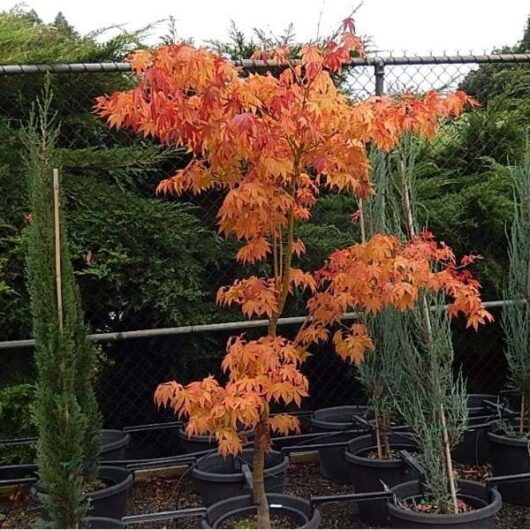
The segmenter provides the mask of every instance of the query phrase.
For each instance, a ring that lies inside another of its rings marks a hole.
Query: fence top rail
[[[265,319],[253,320],[193,325],[174,327],[136,330],[117,332],[99,333],[88,335],[94,342],[113,342],[134,339],[210,332],[223,331],[230,331],[263,327],[268,325],[269,321]],[[33,339],[4,341],[0,342],[0,350],[16,349],[32,347],[36,344]],[[514,304],[526,304],[526,300],[522,299],[520,300],[501,300],[484,302],[484,306],[488,308],[497,308]],[[307,316],[297,316],[280,318],[277,324],[284,325],[301,324],[306,320]],[[344,313],[343,320],[351,320],[356,318],[361,314],[357,312]],[[438,308],[448,306],[431,306],[431,310]]]
[[[500,63],[512,64],[521,63],[530,63],[530,53],[524,54],[452,55],[398,56],[378,56],[352,59],[351,66],[418,65],[457,64],[477,64]],[[66,73],[99,73],[128,72],[132,70],[129,62],[106,62],[104,63],[64,63],[42,64],[8,64],[0,65],[0,75],[21,75],[51,73],[61,74]],[[246,59],[235,62],[237,65],[249,70],[257,70],[284,66],[274,61],[252,60]]]

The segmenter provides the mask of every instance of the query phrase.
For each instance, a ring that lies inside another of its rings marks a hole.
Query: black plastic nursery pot
[[[409,480],[418,478],[417,472],[409,467],[401,458],[381,459],[373,458],[372,454],[377,448],[373,434],[358,437],[352,440],[347,447],[345,453],[345,458],[349,462],[353,485],[356,493],[378,491],[386,487],[391,487]],[[387,500],[374,500],[358,503],[359,517],[364,521],[368,523],[385,525],[387,521]],[[403,450],[414,452],[417,446],[416,442],[406,433],[394,432],[389,435],[390,448],[396,451]]]
[[[206,513],[201,520],[201,528],[234,528],[234,523],[239,519],[254,517],[256,513],[256,506],[251,495],[246,495],[230,498],[219,502],[209,507]],[[292,496],[274,493],[267,495],[271,517],[278,515],[287,518],[292,521],[290,528],[299,528],[318,529],[320,521],[320,513],[318,509],[312,510],[310,504],[307,500]]]
[[[114,466],[100,466],[97,478],[107,484],[105,488],[91,492],[85,495],[89,503],[88,516],[96,518],[107,518],[119,520],[126,514],[129,490],[133,482],[134,477],[132,472],[125,468]],[[42,490],[42,486],[38,483],[32,487],[33,495],[40,500],[44,500],[46,495]]]
[[[396,499],[404,501],[421,501],[422,495],[422,487],[419,480],[414,480],[392,487],[393,500],[388,503],[389,524],[390,528],[436,528],[440,529],[451,528],[495,528],[495,516],[502,506],[501,494],[495,489],[490,489],[478,482],[463,480],[457,481],[457,496],[474,509],[468,512],[456,514],[449,514],[427,513],[414,511],[396,503]]]
[[[224,458],[216,453],[208,454],[198,460],[192,472],[196,487],[204,505],[208,507],[220,501],[247,494],[250,490],[250,486],[244,474],[243,466],[248,466],[248,471],[252,472],[253,449],[247,449],[235,457],[231,456]],[[284,489],[289,458],[280,452],[271,451],[265,455],[265,488],[267,492],[276,493],[282,493]]]
[[[210,450],[217,448],[217,442],[214,436],[208,435],[193,435],[190,437],[185,431],[185,426],[178,429],[178,434],[180,441],[180,445],[185,453],[192,453]],[[240,436],[249,441],[252,441],[254,437],[254,430],[243,430],[239,432]]]
[[[470,415],[468,419],[468,425],[459,444],[452,449],[452,457],[454,461],[462,464],[477,465],[481,465],[490,461],[490,442],[488,438],[488,433],[494,421],[487,422],[482,416],[472,416]]]
[[[126,458],[126,450],[130,442],[130,435],[124,431],[111,429],[103,429],[101,432],[101,442],[100,461],[125,460]]]
[[[366,418],[369,413],[368,407],[364,406],[341,406],[316,410],[311,418],[312,432],[348,431],[356,426],[353,417],[354,415]],[[322,448],[318,449],[321,474],[326,478],[337,481],[347,483],[351,483],[351,472],[350,467],[344,455],[344,448],[332,447],[334,448]],[[324,438],[319,438],[317,442],[345,442],[353,439],[356,435],[350,433],[342,435],[337,434]],[[363,434],[363,429],[359,426],[359,434]]]
[[[519,438],[507,436],[500,428],[493,426],[491,431],[486,434],[490,442],[490,450],[492,467],[494,476],[521,474],[530,471],[530,439],[524,438]],[[530,481],[522,481],[504,484],[500,483],[498,487],[504,501],[513,504],[530,506]]]

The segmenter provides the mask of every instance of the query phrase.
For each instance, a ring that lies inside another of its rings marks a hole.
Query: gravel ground
[[[156,512],[181,508],[200,506],[200,499],[194,491],[192,482],[186,476],[183,480],[158,477],[149,480],[135,483],[132,488],[129,503],[129,514]],[[351,493],[351,487],[330,481],[321,476],[317,464],[298,464],[289,466],[287,493],[307,498],[310,495],[321,495]],[[0,528],[19,528],[42,527],[39,520],[39,507],[21,490],[7,498],[0,498]],[[321,508],[322,516],[321,528],[371,528],[357,519],[355,506],[350,501],[325,505]],[[506,504],[498,515],[497,528],[530,528],[530,507],[519,507]],[[160,521],[143,525],[135,525],[136,528],[198,528],[198,519],[187,518],[174,521]],[[475,480],[482,480],[491,474],[490,466],[456,466],[456,471],[460,477]]]

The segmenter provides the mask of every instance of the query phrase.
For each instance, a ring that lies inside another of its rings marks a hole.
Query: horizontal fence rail
[[[438,56],[434,55],[416,56],[380,56],[361,58],[352,58],[349,67],[360,66],[405,65],[433,65],[456,64],[484,64],[507,63],[525,63],[530,62],[530,54],[499,54],[477,55],[466,55]],[[23,65],[0,65],[0,75],[9,75],[55,73],[98,73],[127,72],[132,70],[130,62],[111,62],[109,63],[70,63],[66,64],[60,63],[53,64]],[[233,61],[244,69],[255,70],[270,68],[282,68],[286,65],[275,61],[255,60],[247,60]]]
[[[128,331],[109,333],[100,333],[88,335],[94,342],[111,342],[143,338],[168,336],[173,335],[182,335],[220,331],[233,331],[267,327],[270,321],[263,319],[258,320],[242,321],[174,327]],[[0,342],[0,350],[34,347],[35,343],[34,339],[24,339],[26,340],[4,341]],[[499,300],[486,302],[483,304],[488,308],[497,308],[518,303],[527,303],[527,300]],[[294,317],[287,317],[278,319],[278,325],[285,325],[300,324],[308,319],[304,316],[298,316]],[[348,321],[359,317],[361,314],[357,312],[344,313],[342,320]],[[432,311],[442,306],[432,306]]]

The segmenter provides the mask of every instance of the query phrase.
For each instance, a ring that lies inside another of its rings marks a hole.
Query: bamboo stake
[[[360,218],[359,216],[360,223],[361,237],[362,243],[366,243],[366,231],[364,215],[363,204],[363,200],[359,198],[359,212]]]
[[[443,404],[440,404],[440,412],[442,431],[442,436],[444,447],[446,463],[446,466],[449,483],[450,492],[453,504],[453,509],[455,514],[458,514],[458,508],[456,492],[453,475],[453,470],[448,435]]]
[[[53,168],[53,186],[54,208],[55,247],[55,264],[56,282],[57,304],[58,319],[60,332],[62,333],[64,328],[63,319],[62,279],[61,262],[61,251],[60,228],[60,213],[59,190],[59,173],[57,168]]]
[[[521,408],[520,413],[519,430],[520,434],[523,434],[524,430],[525,409],[525,393],[524,388],[521,394]]]

